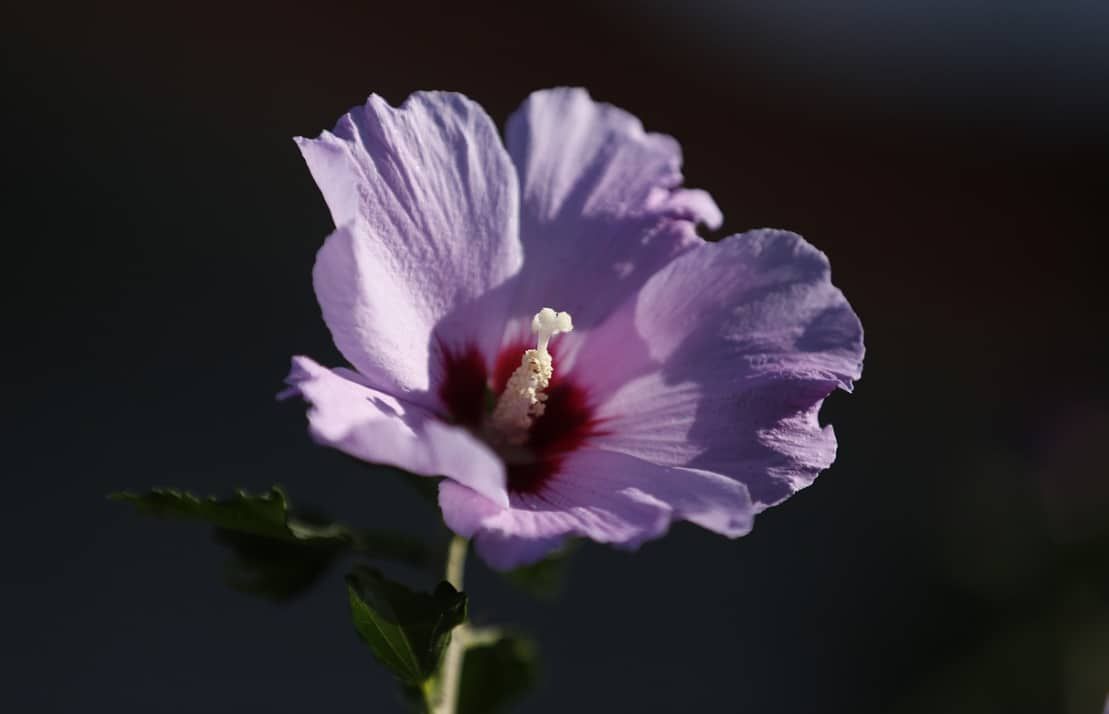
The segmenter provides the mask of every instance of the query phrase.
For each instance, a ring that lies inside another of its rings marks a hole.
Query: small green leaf
[[[467,650],[463,661],[462,680],[459,696],[458,714],[492,714],[503,710],[537,683],[539,676],[539,667],[535,645],[531,640],[518,636],[506,635],[489,644],[475,645]]]
[[[507,580],[513,585],[534,597],[544,600],[554,600],[564,591],[572,555],[579,545],[576,541],[571,541],[544,559],[534,564],[515,569],[504,574]]]
[[[355,629],[377,659],[407,684],[420,685],[434,675],[444,652],[451,639],[451,631],[466,619],[467,595],[458,591],[446,581],[441,582],[432,593],[416,593],[399,583],[386,579],[378,570],[357,565],[347,578],[349,598]]]
[[[224,574],[226,583],[240,592],[277,601],[289,600],[305,592],[315,584],[346,549],[345,543],[331,541],[289,541],[225,529],[215,529],[213,538],[233,552],[233,558],[226,564]]]
[[[317,526],[290,518],[289,506],[285,493],[280,487],[273,486],[267,494],[255,495],[238,489],[229,499],[201,498],[189,493],[170,489],[154,489],[145,494],[125,492],[109,495],[110,500],[132,502],[139,513],[166,519],[195,520],[209,523],[218,528],[281,540],[296,541],[320,540],[351,541],[353,536],[347,528],[337,525]]]
[[[225,569],[225,578],[230,586],[242,592],[278,601],[288,600],[304,592],[319,580],[339,556],[351,550],[375,557],[421,566],[430,559],[427,547],[411,537],[386,532],[361,530],[327,522],[326,518],[295,517],[283,490],[274,486],[267,494],[255,495],[239,490],[227,499],[199,498],[189,493],[166,489],[156,489],[145,494],[121,493],[111,495],[110,499],[133,503],[138,512],[164,519],[195,520],[213,525],[215,540],[230,549],[234,556]]]

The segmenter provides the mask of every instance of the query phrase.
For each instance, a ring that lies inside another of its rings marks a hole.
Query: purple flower
[[[494,568],[510,568],[536,561],[574,535],[629,548],[662,535],[674,519],[685,519],[732,538],[749,532],[754,515],[807,485],[834,460],[836,444],[832,430],[818,423],[820,403],[837,387],[848,390],[860,375],[863,350],[860,322],[830,278],[827,258],[795,234],[774,230],[752,231],[709,244],[696,235],[696,223],[717,229],[723,218],[708,193],[682,188],[680,146],[669,136],[645,133],[636,117],[592,99],[581,89],[538,91],[509,119],[504,145],[483,108],[458,93],[417,93],[396,110],[376,95],[341,119],[332,133],[297,141],[338,227],[318,253],[313,285],[337,347],[356,370],[325,368],[305,357],[295,357],[289,384],[310,402],[309,424],[315,440],[367,461],[394,465],[418,474],[443,476],[438,497],[445,521],[457,534],[474,538],[477,550]]]

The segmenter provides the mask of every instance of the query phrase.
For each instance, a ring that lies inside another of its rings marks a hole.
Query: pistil
[[[544,411],[547,395],[545,391],[549,385],[553,374],[553,363],[548,348],[549,340],[556,334],[573,331],[571,314],[545,307],[532,318],[531,329],[537,336],[537,347],[524,351],[519,367],[513,372],[496,404],[491,419],[492,425],[500,438],[510,445],[520,445],[526,442],[531,425]]]

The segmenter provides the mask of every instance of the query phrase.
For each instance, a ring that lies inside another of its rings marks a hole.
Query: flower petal
[[[779,502],[809,483],[834,460],[836,443],[831,427],[821,427],[817,415],[823,400],[837,387],[849,390],[861,373],[863,349],[861,324],[840,291],[831,285],[827,258],[795,234],[764,229],[736,236],[688,252],[650,278],[639,295],[584,341],[573,365],[574,374],[598,401],[597,416],[604,424],[604,432],[593,440],[598,447],[622,452],[662,465],[688,467],[726,475],[746,484],[759,509]]]
[[[505,570],[536,562],[557,549],[570,537],[579,536],[621,547],[634,549],[644,542],[664,534],[670,522],[670,508],[640,493],[613,491],[585,501],[580,493],[555,491],[542,496],[511,494],[509,508],[499,508],[471,490],[445,480],[440,486],[440,503],[446,524],[461,535],[473,537],[479,554],[494,569]]]
[[[431,407],[438,365],[431,357],[437,340],[452,345],[475,340],[485,355],[492,355],[499,342],[507,308],[494,289],[519,270],[523,256],[518,237],[518,187],[514,168],[490,119],[478,105],[457,93],[415,93],[397,110],[376,95],[343,117],[333,131],[314,139],[297,139],[302,153],[325,198],[338,228],[321,249],[314,273],[315,287],[326,321],[342,354],[376,385],[389,391],[412,392],[411,398]]]
[[[477,550],[492,567],[505,570],[542,559],[573,535],[632,549],[665,533],[672,518],[685,518],[717,532],[733,537],[749,532],[754,508],[742,484],[718,475],[694,470],[663,467],[620,453],[585,448],[570,455],[548,485],[538,494],[512,494],[510,508],[501,508],[471,490],[445,480],[440,487],[440,503],[447,525],[460,535],[476,538]]]
[[[506,143],[520,177],[522,201],[521,232],[527,258],[519,281],[516,318],[528,318],[543,305],[570,312],[578,329],[587,329],[604,317],[652,274],[678,254],[699,242],[694,226],[698,221],[716,229],[723,218],[712,199],[703,191],[681,189],[681,148],[670,136],[644,132],[640,121],[622,109],[592,101],[585,90],[562,88],[533,93],[507,122]]]
[[[359,459],[398,467],[416,474],[429,476],[444,475],[468,487],[492,503],[507,506],[506,478],[503,463],[491,450],[464,430],[440,423],[420,407],[407,404],[360,382],[360,377],[348,371],[330,370],[305,357],[294,357],[291,373],[287,379],[292,388],[282,396],[300,393],[312,406],[308,413],[311,434],[320,443],[331,446]]]
[[[432,418],[424,424],[423,435],[430,463],[428,469],[431,473],[444,475],[455,482],[471,489],[501,507],[507,507],[509,503],[504,463],[490,448],[474,437],[465,429],[446,425]]]

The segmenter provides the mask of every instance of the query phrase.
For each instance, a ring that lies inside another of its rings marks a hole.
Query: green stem
[[[457,591],[462,591],[466,558],[468,547],[468,541],[464,538],[454,535],[449,545],[445,572],[446,578]]]
[[[425,700],[429,714],[456,714],[464,654],[470,638],[468,625],[464,623],[454,630],[438,674],[424,689]],[[448,549],[445,571],[446,580],[458,590],[462,591],[468,541],[458,536],[453,536]]]

